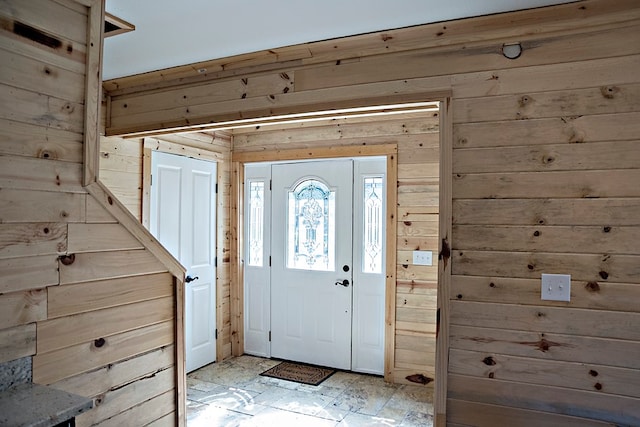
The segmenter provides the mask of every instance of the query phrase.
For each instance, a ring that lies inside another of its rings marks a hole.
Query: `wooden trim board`
[[[242,256],[244,249],[243,240],[239,237],[244,235],[244,163],[235,160],[232,164],[232,170],[230,198],[231,205],[230,215],[231,227],[231,243],[230,247],[231,255],[231,264],[234,268],[231,269],[230,303],[231,317],[231,330],[236,332],[232,337],[232,355],[237,356],[244,354],[244,272],[242,260]]]
[[[83,185],[86,186],[98,180],[99,160],[99,146],[100,112],[101,105],[100,98],[102,91],[101,81],[104,10],[104,0],[94,0],[89,7],[88,40],[86,63],[86,75],[84,113],[84,164]]]
[[[387,189],[386,212],[386,254],[385,267],[386,271],[385,286],[385,326],[384,337],[385,341],[384,358],[384,375],[385,381],[394,382],[395,354],[396,312],[396,291],[397,283],[396,279],[397,257],[397,191],[398,173],[397,146],[396,152],[387,156]]]
[[[436,364],[434,402],[434,426],[439,427],[446,425],[447,382],[448,370],[449,332],[449,296],[451,284],[451,257],[452,205],[452,164],[453,150],[452,137],[453,127],[451,115],[451,99],[447,98],[441,102],[440,115],[440,137],[439,200],[439,232],[440,250],[438,258],[438,278],[437,305],[438,309],[436,331]]]
[[[232,154],[232,161],[240,163],[261,162],[310,159],[321,159],[347,157],[370,156],[380,156],[384,155],[397,154],[397,146],[394,144],[379,144],[381,145],[358,146],[339,146],[324,148],[300,149],[290,149],[269,151],[245,152],[236,153]]]

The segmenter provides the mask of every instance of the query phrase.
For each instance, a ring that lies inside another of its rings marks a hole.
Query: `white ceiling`
[[[104,80],[187,64],[273,48],[352,35],[462,18],[570,2],[574,0],[335,0],[107,0],[105,10],[137,26],[135,31],[105,39],[103,76]]]

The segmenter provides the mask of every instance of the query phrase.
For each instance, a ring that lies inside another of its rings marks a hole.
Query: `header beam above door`
[[[303,160],[327,158],[349,157],[370,156],[380,156],[397,154],[398,149],[396,144],[378,144],[378,145],[344,146],[319,147],[300,149],[289,149],[265,151],[239,152],[232,154],[232,161],[243,163],[272,161],[295,160]]]

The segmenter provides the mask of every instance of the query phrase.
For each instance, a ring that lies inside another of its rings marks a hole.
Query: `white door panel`
[[[180,228],[174,226],[181,223],[181,205],[175,201],[182,199],[182,168],[163,164],[158,164],[152,176],[155,176],[157,186],[151,189],[156,190],[161,187],[163,191],[152,191],[152,208],[150,212],[150,217],[151,231],[160,242],[162,242],[166,249],[178,259],[180,259],[181,252],[180,243]]]
[[[271,349],[273,357],[346,369],[351,369],[351,313],[352,287],[335,284],[344,280],[351,282],[351,257],[352,161],[339,161],[273,165],[272,170],[272,237],[271,324],[272,336]],[[347,271],[343,271],[343,266],[347,266]]]
[[[188,314],[191,319],[192,331],[190,335],[191,341],[190,347],[193,351],[197,351],[204,347],[209,345],[211,336],[210,331],[216,328],[210,322],[210,317],[207,315],[216,307],[211,307],[209,303],[212,299],[211,290],[212,290],[211,283],[203,283],[198,280],[199,284],[191,284],[188,286],[191,303],[191,309]]]
[[[215,269],[215,232],[216,228],[215,201],[216,163],[153,151],[152,156],[152,182],[151,191],[150,230],[158,239],[181,263],[187,270],[187,277],[194,279],[185,284],[185,330],[186,366],[188,372],[215,361],[216,356]]]
[[[245,353],[266,358],[271,356],[271,344],[269,340],[270,326],[270,297],[271,299],[269,258],[270,242],[271,194],[269,185],[271,174],[271,166],[267,164],[246,166],[245,171],[245,231],[244,235],[245,251],[243,258],[244,274],[244,335]]]
[[[354,277],[352,367],[352,371],[374,374],[384,374],[384,329],[385,307],[385,262],[386,216],[385,212],[386,172],[386,163],[384,159],[369,158],[356,161],[354,167],[354,217],[355,221],[354,230]]]

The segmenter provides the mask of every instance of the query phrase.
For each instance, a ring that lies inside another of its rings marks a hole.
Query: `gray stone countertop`
[[[15,386],[0,393],[0,426],[7,427],[45,427],[54,426],[75,417],[93,407],[93,400],[46,386],[28,383]]]

